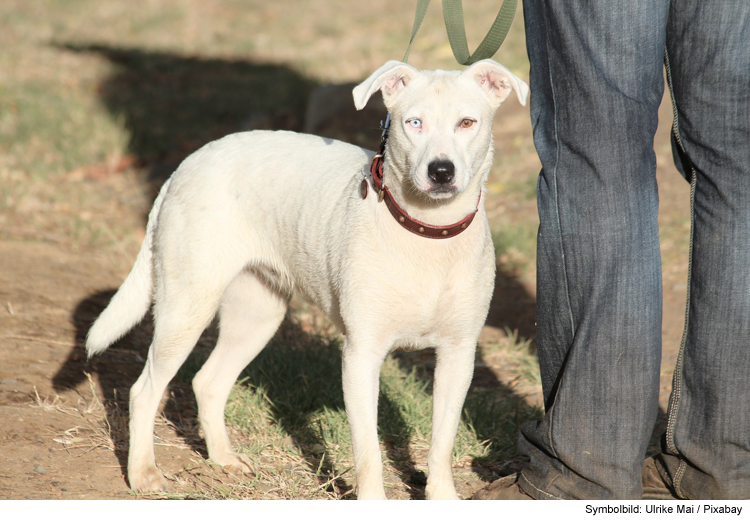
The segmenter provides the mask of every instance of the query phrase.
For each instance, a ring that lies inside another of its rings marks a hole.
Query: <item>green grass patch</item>
[[[11,166],[37,179],[67,172],[81,165],[103,161],[110,155],[123,155],[130,136],[100,103],[58,85],[35,81],[29,81],[18,85],[0,87],[0,149]]]
[[[536,173],[525,178],[513,179],[509,179],[506,184],[508,192],[517,194],[523,201],[536,201],[537,193],[538,176]]]
[[[261,353],[242,373],[229,399],[226,410],[226,421],[239,440],[242,450],[253,460],[267,460],[269,456],[277,460],[276,466],[291,467],[313,479],[320,493],[350,496],[353,484],[351,440],[341,385],[341,344],[339,340],[304,331],[296,324],[286,320],[279,332]],[[387,358],[381,370],[378,427],[385,469],[418,494],[423,493],[424,475],[431,434],[432,404],[432,369],[411,365],[403,357],[414,353],[397,352]],[[526,404],[522,399],[490,387],[478,387],[469,392],[454,449],[454,460],[458,467],[496,467],[514,457],[517,431],[521,423],[538,417],[539,410]],[[206,356],[204,346],[212,340],[208,338],[199,351],[183,367],[177,377],[184,381],[190,380]]]
[[[536,257],[536,239],[538,228],[538,223],[525,223],[502,224],[493,230],[492,237],[498,264],[504,271],[513,273],[526,271],[534,265]]]
[[[182,155],[190,152],[210,141],[241,129],[243,121],[254,115],[263,114],[274,128],[300,129],[301,123],[297,116],[303,113],[307,98],[316,83],[301,76],[288,67],[249,60],[185,56],[179,54],[103,45],[58,44],[60,50],[77,53],[98,55],[105,58],[115,66],[115,73],[101,82],[98,88],[99,96],[112,115],[121,116],[124,126],[132,132],[127,150],[145,160],[153,160],[176,151]]]

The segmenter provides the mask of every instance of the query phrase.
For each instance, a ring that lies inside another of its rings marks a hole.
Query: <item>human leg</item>
[[[663,459],[673,487],[679,496],[696,499],[750,499],[750,316],[750,4],[743,0],[672,0],[667,31],[667,54],[676,112],[676,126],[673,141],[678,165],[693,187],[693,224],[687,322],[673,382]]]
[[[658,208],[653,140],[663,88],[662,63],[668,2],[548,2],[525,0],[524,10],[531,69],[533,137],[542,163],[538,192],[540,227],[538,238],[537,336],[546,412],[541,422],[523,424],[518,449],[531,459],[519,480],[522,489],[536,498],[586,498],[591,499],[640,498],[642,462],[656,416],[661,350],[661,280],[657,217]]]

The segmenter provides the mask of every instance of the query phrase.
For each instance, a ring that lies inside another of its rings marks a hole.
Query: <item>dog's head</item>
[[[528,89],[527,84],[503,66],[491,60],[482,60],[462,71],[420,71],[400,61],[389,61],[353,90],[355,106],[361,110],[374,92],[381,90],[385,104],[391,115],[388,148],[391,152],[390,160],[398,177],[410,179],[403,184],[432,199],[445,199],[464,191],[472,179],[488,170],[492,151],[492,120],[496,110],[514,89],[521,104],[525,105]]]

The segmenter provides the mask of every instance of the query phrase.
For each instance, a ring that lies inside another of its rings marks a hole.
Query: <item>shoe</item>
[[[653,457],[650,457],[645,460],[642,474],[643,492],[643,500],[678,500],[679,498],[673,491],[670,485],[671,479],[660,461]]]
[[[515,473],[496,480],[484,488],[476,492],[471,498],[473,500],[534,500],[531,496],[527,495],[521,488],[518,483],[519,473]]]

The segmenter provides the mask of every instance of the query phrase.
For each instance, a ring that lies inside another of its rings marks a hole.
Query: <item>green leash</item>
[[[442,0],[444,19],[449,40],[454,56],[458,63],[469,66],[475,62],[492,57],[497,51],[507,35],[516,11],[517,0],[504,0],[499,12],[487,34],[473,54],[469,53],[466,37],[464,20],[461,0]],[[403,62],[407,62],[411,46],[425,16],[430,0],[418,0],[412,33]]]

